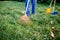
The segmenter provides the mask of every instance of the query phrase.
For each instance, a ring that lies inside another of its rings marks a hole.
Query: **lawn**
[[[51,14],[46,14],[46,12],[45,11],[48,6],[47,4],[37,4],[37,7],[36,12],[37,10],[36,15],[32,15],[29,17],[31,20],[33,24],[32,26],[28,25],[21,25],[19,22],[20,17],[25,14],[23,12],[25,11],[24,7],[25,3],[23,2],[7,1],[0,1],[0,40],[60,40],[60,8],[60,4],[56,4],[56,10],[59,14],[55,15],[55,16]],[[53,32],[55,36],[56,37],[52,38],[51,33],[52,32]],[[51,21],[53,21],[53,24],[51,24]],[[52,29],[53,26],[54,29]]]

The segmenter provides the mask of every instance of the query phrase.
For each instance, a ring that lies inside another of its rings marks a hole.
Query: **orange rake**
[[[25,25],[30,25],[31,27],[32,23],[30,19],[27,15],[26,13],[27,11],[28,5],[30,1],[31,0],[28,0],[27,6],[26,9],[25,13],[22,17],[21,16],[19,20],[20,24]]]

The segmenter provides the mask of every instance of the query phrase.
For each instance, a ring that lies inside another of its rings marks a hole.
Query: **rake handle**
[[[26,10],[25,12],[27,12],[27,10],[30,0],[28,0]]]
[[[54,0],[54,2],[53,13],[55,10],[55,6],[56,0]]]

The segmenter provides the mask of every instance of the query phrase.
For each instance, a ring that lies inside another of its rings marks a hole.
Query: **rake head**
[[[27,25],[32,26],[33,24],[29,17],[25,14],[26,15],[24,15],[19,19],[19,23],[23,25]]]
[[[58,14],[58,12],[52,12],[52,15],[54,15]]]
[[[49,14],[50,14],[52,10],[49,6],[46,10],[46,13]]]

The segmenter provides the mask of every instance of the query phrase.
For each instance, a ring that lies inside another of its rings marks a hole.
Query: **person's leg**
[[[31,0],[32,4],[32,14],[35,14],[36,12],[36,6],[37,0]]]
[[[27,8],[27,10],[26,12],[27,16],[30,16],[30,3],[29,1],[29,5],[28,2],[28,0],[24,1],[26,2],[25,7],[26,10],[26,6]],[[27,3],[28,5],[28,8],[27,5]]]

